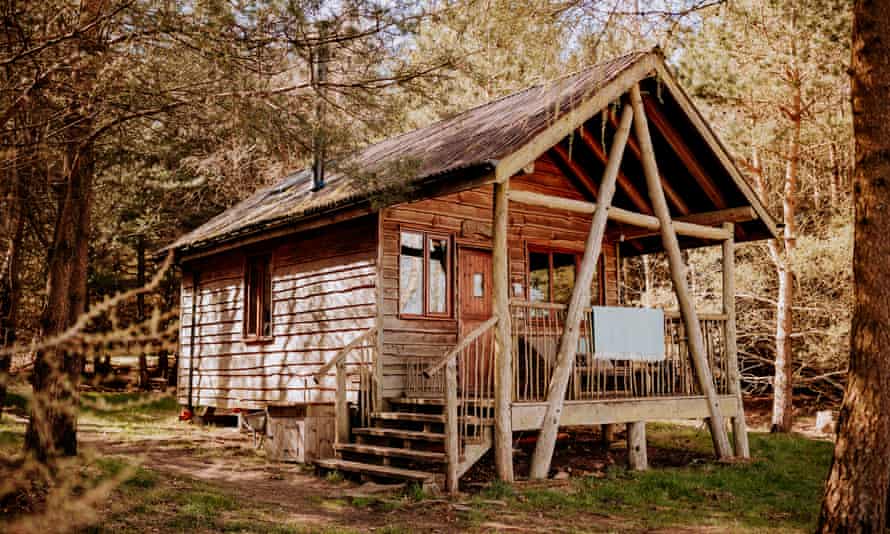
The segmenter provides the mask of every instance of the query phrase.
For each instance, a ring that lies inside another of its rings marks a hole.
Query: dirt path
[[[120,456],[145,468],[169,475],[202,481],[231,494],[246,505],[260,504],[287,515],[288,520],[311,529],[346,528],[362,531],[372,531],[386,528],[414,532],[462,532],[468,530],[513,532],[578,531],[579,523],[556,524],[544,515],[509,510],[495,499],[484,504],[491,513],[479,514],[478,508],[458,499],[454,500],[435,496],[416,501],[402,494],[401,487],[387,490],[374,484],[362,485],[348,481],[332,481],[317,477],[311,469],[298,465],[267,462],[261,452],[254,451],[250,438],[231,428],[203,428],[177,424],[153,427],[157,435],[136,439],[108,431],[107,427],[85,424],[80,429],[83,444],[104,456]],[[592,513],[584,515],[583,528],[595,531],[626,531],[622,520],[605,515]],[[350,500],[364,498],[367,506],[354,506]]]

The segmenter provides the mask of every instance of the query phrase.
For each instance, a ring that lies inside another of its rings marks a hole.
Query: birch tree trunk
[[[778,291],[776,311],[776,347],[775,370],[773,385],[774,396],[771,425],[771,432],[790,432],[793,420],[793,352],[792,348],[794,280],[793,259],[796,243],[796,226],[795,222],[797,186],[799,169],[802,110],[802,101],[800,77],[796,70],[796,66],[792,66],[792,106],[788,116],[792,124],[791,139],[789,145],[783,191],[783,218],[784,226],[781,251],[777,242],[770,242],[770,251],[776,266],[778,281]]]
[[[890,7],[886,3],[858,0],[854,5],[852,75],[852,94],[856,147],[853,192],[855,214],[854,229],[854,308],[851,333],[851,351],[847,385],[839,419],[839,431],[832,464],[827,481],[817,531],[822,533],[845,532],[883,532],[885,528],[888,487],[890,479],[890,328],[890,234],[887,230],[890,226],[890,144],[890,104],[887,99],[890,89]]]

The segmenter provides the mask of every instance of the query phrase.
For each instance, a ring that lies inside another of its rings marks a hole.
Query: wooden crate
[[[268,458],[275,461],[306,463],[318,459],[333,457],[333,446],[335,431],[334,408],[332,404],[310,404],[312,405],[269,406],[268,434],[265,447]]]

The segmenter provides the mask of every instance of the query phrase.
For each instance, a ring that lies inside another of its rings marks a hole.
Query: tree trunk
[[[792,86],[792,108],[790,116],[792,128],[783,192],[783,218],[784,226],[781,251],[777,250],[777,243],[771,242],[771,252],[776,266],[779,287],[776,310],[776,352],[773,388],[774,395],[771,426],[771,432],[791,432],[793,417],[793,353],[792,349],[794,281],[793,262],[794,251],[796,247],[796,226],[795,222],[797,185],[799,169],[802,110],[802,98],[799,77],[795,71]]]
[[[60,203],[48,265],[45,303],[40,322],[42,339],[50,338],[63,332],[74,323],[86,307],[86,282],[93,165],[91,148],[72,141],[66,156],[67,183]],[[77,454],[76,431],[76,416],[82,356],[64,347],[57,346],[38,351],[35,358],[33,376],[34,395],[25,446],[37,459],[44,462],[57,455],[72,456]],[[81,123],[71,122],[72,135],[83,134],[88,122],[83,118]]]
[[[137,286],[140,288],[144,287],[146,282],[145,263],[145,244],[144,235],[140,234],[137,239]],[[145,391],[150,390],[150,380],[146,353],[143,350],[139,355],[139,388]],[[145,319],[145,294],[140,292],[137,296],[137,322],[141,324]]]
[[[92,94],[102,56],[104,35],[102,24],[94,24],[72,44],[71,55],[78,60],[72,67],[69,75],[75,96],[69,101],[62,134],[66,143],[63,168],[64,184],[61,188],[52,244],[48,254],[45,298],[40,320],[40,337],[44,340],[63,334],[87,308],[87,277],[94,165],[92,134],[95,116],[88,96]],[[79,401],[78,388],[81,377],[83,355],[72,349],[70,344],[61,343],[36,352],[34,364],[31,414],[25,437],[25,449],[39,461],[47,463],[57,456],[73,456],[77,454],[76,422]],[[108,6],[107,0],[86,0],[82,2],[81,23],[85,25],[97,21]]]
[[[0,236],[3,240],[3,247],[0,251],[0,347],[11,347],[16,342],[16,323],[19,300],[19,287],[20,249],[24,225],[21,180],[18,170],[18,163],[13,152],[10,166],[2,191],[3,196],[0,200]],[[0,409],[4,405],[6,394],[6,386],[11,364],[11,355],[0,355]]]
[[[890,201],[890,129],[890,108],[886,96],[890,92],[890,7],[883,3],[858,0],[854,6],[852,76],[852,93],[856,155],[853,190],[855,213],[854,259],[854,308],[851,333],[851,353],[846,391],[839,419],[839,433],[827,482],[817,532],[883,532],[885,528],[888,485],[890,478],[890,375],[890,270],[890,210],[886,209]]]

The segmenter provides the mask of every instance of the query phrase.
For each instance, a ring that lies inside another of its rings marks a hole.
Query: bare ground
[[[298,465],[267,462],[260,451],[253,450],[251,439],[232,428],[196,427],[192,425],[175,423],[153,428],[159,433],[151,438],[135,439],[118,437],[105,426],[81,424],[81,434],[84,445],[105,456],[120,456],[140,463],[142,467],[164,474],[166,483],[173,484],[179,478],[199,480],[230,493],[246,506],[258,506],[312,531],[343,528],[358,531],[392,530],[414,532],[462,532],[467,530],[516,532],[599,531],[626,531],[634,528],[622,518],[594,512],[574,517],[572,524],[561,524],[546,513],[530,513],[510,510],[498,499],[489,499],[482,508],[490,513],[479,514],[478,506],[469,506],[461,501],[473,497],[469,494],[457,499],[432,496],[417,501],[405,496],[401,488],[386,489],[374,484],[362,485],[346,480],[329,480],[316,476],[313,469]],[[483,462],[470,481],[469,492],[478,492],[479,485],[472,483],[481,481],[491,466]],[[568,486],[568,481],[547,481],[542,483],[520,482],[518,486],[527,488]],[[372,498],[370,506],[354,506],[353,501],[367,496]],[[605,462],[594,460],[602,468]],[[383,500],[374,502],[382,494]]]

